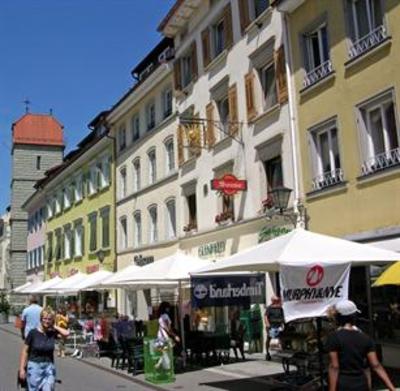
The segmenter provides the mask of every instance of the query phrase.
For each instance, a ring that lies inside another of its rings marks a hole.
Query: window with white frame
[[[128,239],[127,224],[127,220],[126,216],[124,216],[120,218],[120,249],[122,250],[127,248],[128,246]]]
[[[167,201],[166,206],[166,212],[167,210],[166,217],[166,240],[171,239],[176,237],[176,208],[175,199],[172,199]]]
[[[318,81],[333,71],[332,64],[330,60],[327,28],[326,24],[323,24],[304,35],[305,56],[306,62],[306,75],[303,84],[306,87]]]
[[[99,185],[100,189],[102,189],[106,187],[110,184],[111,166],[111,157],[107,155],[108,156],[103,156],[100,161],[97,165],[98,169],[99,181]]]
[[[152,150],[148,152],[149,172],[149,184],[151,184],[155,183],[157,179],[156,162],[156,152],[154,148],[153,150]]]
[[[329,60],[329,48],[328,43],[327,28],[325,24],[324,24],[306,34],[305,35],[306,50],[307,64],[307,71],[310,71],[318,67],[325,62]]]
[[[97,215],[96,213],[92,213],[88,218],[89,224],[89,251],[91,252],[95,252],[97,248]]]
[[[62,191],[58,191],[55,197],[55,214],[57,214],[61,213],[62,209],[62,205],[63,197]]]
[[[263,90],[264,110],[267,110],[277,104],[277,93],[276,80],[275,65],[273,61],[260,69],[260,75],[262,90]]]
[[[53,257],[53,234],[54,233],[51,232],[47,233],[47,261],[50,262],[52,261]]]
[[[92,164],[91,164],[89,172],[89,195],[91,195],[95,194],[97,190],[98,180],[98,169],[96,164],[94,163]]]
[[[281,156],[277,156],[264,161],[263,163],[266,179],[267,186],[267,190],[270,191],[276,188],[282,187],[284,183],[283,181],[282,158]]]
[[[363,159],[362,170],[363,174],[368,174],[391,167],[400,163],[400,139],[399,128],[396,116],[396,109],[392,91],[381,96],[363,105],[359,106],[359,122],[361,134],[361,139],[363,147]]]
[[[166,174],[168,174],[175,170],[175,164],[174,145],[173,138],[169,138],[165,143],[166,159]]]
[[[66,185],[66,186],[63,191],[64,201],[64,209],[66,209],[70,208],[71,204],[70,195],[70,190],[69,185]]]
[[[140,137],[140,119],[139,112],[132,117],[131,123],[132,141],[133,142],[139,139]]]
[[[101,212],[102,228],[102,248],[108,248],[110,245],[110,208],[108,207],[104,208]]]
[[[84,243],[84,229],[81,221],[75,223],[74,230],[74,256],[76,257],[80,257],[83,255]]]
[[[155,103],[156,102],[152,101],[146,105],[146,118],[147,132],[155,127]]]
[[[53,216],[53,199],[51,198],[52,199],[48,199],[46,205],[47,209],[47,213],[48,219],[51,219]]]
[[[118,139],[119,151],[123,151],[126,147],[126,130],[125,125],[124,125],[120,127],[118,134]]]
[[[121,199],[127,196],[127,174],[126,167],[122,167],[119,172],[119,176],[120,180],[119,179],[120,190],[119,194]]]
[[[62,254],[62,233],[61,229],[56,229],[55,232],[55,237],[56,241],[55,246],[55,259],[57,260],[61,260]]]
[[[136,192],[140,190],[141,186],[141,169],[140,160],[141,159],[137,158],[133,161],[132,166],[133,164],[133,191]]]
[[[348,0],[349,7],[350,11],[350,18],[349,22],[353,27],[353,36],[354,40],[358,40],[368,35],[372,31],[383,24],[383,15],[382,4],[381,0]]]
[[[311,153],[313,172],[312,186],[313,190],[317,190],[334,185],[343,181],[343,172],[341,166],[337,126],[335,119],[325,124],[316,127],[310,130],[310,137]]]
[[[355,57],[370,49],[383,41],[387,36],[387,32],[384,25],[383,9],[382,0],[347,0],[347,4],[348,24],[350,28],[350,32],[352,43],[349,53],[350,57]]]
[[[149,243],[153,243],[158,241],[158,223],[157,206],[155,205],[149,208]]]
[[[70,228],[71,227],[65,227],[64,230],[64,259],[71,259],[72,255],[72,232]]]
[[[75,192],[74,197],[76,202],[81,201],[83,197],[83,179],[82,174],[79,174],[75,179],[74,194]]]
[[[162,101],[163,113],[163,117],[166,118],[172,114],[172,106],[173,100],[172,102],[173,97],[172,93],[172,89],[170,86],[163,90],[162,95]]]
[[[141,215],[140,211],[138,211],[134,213],[134,246],[137,247],[141,246],[142,244],[142,226]]]
[[[44,265],[45,261],[45,245],[43,245],[41,246],[42,252],[41,250],[42,256],[42,263],[40,264]]]

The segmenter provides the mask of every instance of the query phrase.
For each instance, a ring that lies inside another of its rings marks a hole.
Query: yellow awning
[[[375,282],[373,285],[375,287],[387,285],[400,285],[400,261],[398,261],[386,269],[379,277]]]

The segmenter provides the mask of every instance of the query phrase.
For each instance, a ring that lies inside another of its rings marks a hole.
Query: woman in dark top
[[[368,364],[382,380],[390,391],[394,391],[395,389],[388,376],[385,370],[379,362],[375,350],[374,344],[370,337],[359,330],[355,325],[356,315],[359,311],[354,303],[348,300],[345,300],[335,305],[337,320],[339,327],[337,331],[329,336],[327,343],[327,349],[329,353],[330,362],[329,369],[329,391],[366,391],[371,389],[370,380],[367,374]]]
[[[54,325],[55,315],[53,311],[45,308],[41,313],[39,327],[30,331],[26,338],[21,354],[19,372],[19,376],[22,380],[26,379],[29,391],[53,391],[55,386],[55,374],[54,358],[55,340],[57,336],[66,337],[69,335],[69,330]]]

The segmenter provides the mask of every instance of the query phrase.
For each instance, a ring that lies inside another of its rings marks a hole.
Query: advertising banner
[[[280,279],[281,293],[285,322],[301,318],[326,316],[326,312],[330,306],[334,305],[338,302],[348,298],[348,289],[351,263],[337,264],[317,263],[319,264],[301,265],[280,265]]]
[[[265,274],[248,274],[246,275],[240,275],[228,276],[224,275],[212,276],[197,276],[191,278],[191,299],[193,308],[199,308],[217,306],[248,306],[254,303],[265,303]]]

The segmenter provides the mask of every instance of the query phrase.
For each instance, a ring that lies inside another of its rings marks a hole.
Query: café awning
[[[40,284],[31,290],[31,293],[36,294],[38,294],[47,293],[49,289],[55,286],[63,281],[63,280],[61,277],[57,276],[53,278],[45,281],[44,281]]]
[[[237,271],[249,271],[268,272],[279,271],[279,265],[284,264],[303,265],[321,262],[332,263],[345,263],[350,262],[353,266],[398,261],[400,258],[400,254],[392,251],[382,249],[366,244],[362,244],[298,228],[286,234],[262,243],[233,255],[206,267],[198,271],[202,273]]]

